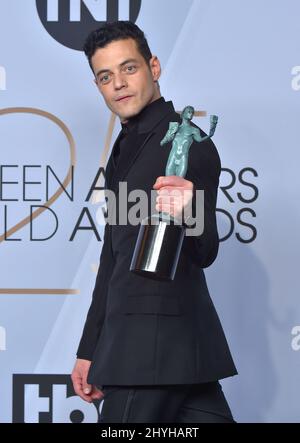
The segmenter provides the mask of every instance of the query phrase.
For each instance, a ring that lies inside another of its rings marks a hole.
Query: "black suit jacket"
[[[203,268],[207,267],[216,259],[219,243],[216,222],[216,202],[220,171],[220,161],[215,145],[210,139],[199,144],[195,142],[190,147],[188,171],[185,178],[192,181],[196,189],[204,190],[205,211],[204,216],[205,225],[203,234],[197,237],[185,236],[175,278],[172,282],[150,280],[129,271],[132,255],[140,226],[106,224],[100,263],[90,307],[76,357],[92,361],[88,377],[88,383],[99,385],[126,385],[187,384],[211,381],[237,374],[222,327],[208,291]],[[165,175],[165,168],[172,143],[161,147],[160,142],[167,131],[171,121],[181,121],[171,101],[167,102],[162,97],[143,110],[139,116],[137,132],[130,133],[116,167],[112,154],[109,159],[106,171],[106,188],[118,192],[119,181],[126,181],[128,190],[143,189],[149,196],[157,177]],[[113,153],[120,137],[121,131],[113,147]],[[199,127],[202,137],[204,132]]]

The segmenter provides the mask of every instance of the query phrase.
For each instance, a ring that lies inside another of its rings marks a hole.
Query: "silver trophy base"
[[[140,227],[130,267],[130,271],[148,278],[159,280],[172,281],[174,278],[185,233],[185,227],[174,223],[170,218],[156,215],[144,219]]]

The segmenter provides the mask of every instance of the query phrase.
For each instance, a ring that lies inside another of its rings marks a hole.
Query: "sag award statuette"
[[[184,224],[175,223],[175,219],[168,213],[160,212],[142,220],[130,267],[130,271],[157,280],[173,280],[175,275],[186,227]],[[218,118],[215,114],[210,116],[210,134],[202,138],[199,129],[191,125],[190,122],[194,114],[194,108],[191,106],[186,106],[182,112],[181,117],[181,125],[177,122],[170,122],[168,131],[160,143],[161,147],[172,140],[172,147],[168,159],[165,171],[165,176],[174,175],[185,177],[188,164],[188,157],[189,149],[193,141],[201,142],[213,136],[217,124]]]

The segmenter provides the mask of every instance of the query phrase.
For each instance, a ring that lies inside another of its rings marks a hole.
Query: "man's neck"
[[[154,99],[146,105],[140,112],[142,112],[143,109],[144,109],[149,105],[160,98],[161,98],[161,94],[157,94],[159,95],[156,95]],[[120,121],[122,124],[127,124],[130,118],[127,118],[123,120],[121,118]],[[134,115],[133,117],[135,117]]]

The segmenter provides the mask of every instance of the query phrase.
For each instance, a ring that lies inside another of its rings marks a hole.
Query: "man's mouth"
[[[132,96],[126,96],[122,97],[116,100],[119,102],[121,102],[129,100]]]

